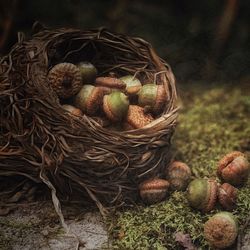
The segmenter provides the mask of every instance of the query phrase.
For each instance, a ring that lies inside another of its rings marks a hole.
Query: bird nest
[[[12,49],[10,53],[1,60],[0,95],[1,118],[0,129],[0,180],[14,178],[13,185],[17,186],[25,179],[29,179],[33,182],[46,184],[52,191],[52,197],[58,197],[62,200],[77,200],[83,203],[94,202],[103,211],[104,207],[115,207],[136,202],[138,198],[138,184],[145,179],[164,174],[164,170],[171,160],[170,150],[171,138],[176,124],[177,110],[176,101],[177,97],[174,77],[170,67],[165,61],[158,57],[151,45],[142,39],[118,34],[102,29],[85,31],[70,29],[49,30],[45,29],[34,34],[30,40],[21,39]],[[113,71],[116,75],[133,74],[143,82],[151,82],[164,85],[167,95],[167,101],[163,112],[151,123],[143,128],[126,131],[115,131],[102,127],[96,120],[89,116],[75,117],[68,114],[61,107],[59,99],[51,88],[47,79],[48,70],[58,63],[63,62],[77,63],[81,61],[89,61],[97,67],[100,76]]]

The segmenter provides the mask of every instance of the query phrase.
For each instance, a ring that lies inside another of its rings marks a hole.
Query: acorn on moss
[[[217,170],[217,175],[218,175],[220,179],[233,185],[239,186],[244,184],[247,180],[249,176],[250,169],[250,165],[245,155],[241,152],[237,151],[234,151],[224,156],[219,162]]]
[[[167,101],[167,94],[165,89],[163,85],[149,84],[145,84],[147,85],[143,85],[141,89],[138,93],[138,102],[139,106],[145,107],[145,109],[146,109],[153,112],[155,115],[159,115],[162,112]]]
[[[135,105],[129,105],[129,107],[126,120],[127,124],[131,126],[134,129],[142,128],[152,122],[154,119],[150,114],[146,114],[145,115],[144,110],[142,107]]]
[[[216,202],[218,189],[217,183],[215,180],[209,179],[195,179],[189,183],[187,190],[187,198],[190,205],[190,206],[203,212],[207,212],[212,211],[214,207]]]
[[[218,193],[218,197],[220,205],[221,204],[223,208],[229,211],[234,209],[236,207],[237,195],[238,189],[227,183],[223,183],[219,188]]]
[[[184,163],[179,161],[175,161],[170,164],[166,171],[166,177],[169,181],[170,183],[170,187],[172,190],[183,191],[187,188],[187,186],[190,181],[191,175],[191,171],[187,164]]]
[[[71,105],[65,104],[61,106],[63,107],[62,108],[66,111],[73,115],[78,116],[82,116],[83,114],[81,110]]]
[[[92,85],[84,85],[76,96],[74,102],[76,107],[80,109],[85,113],[89,115],[94,115],[99,109],[101,107],[104,93],[104,90],[100,87],[96,87]]]
[[[163,200],[166,196],[168,191],[169,183],[167,180],[162,179],[158,178],[153,178],[155,179],[150,179],[143,182],[139,185],[139,191],[141,199],[147,204],[152,204],[157,203]]]
[[[103,109],[107,117],[112,121],[117,122],[123,120],[127,115],[128,110],[129,106],[129,101],[127,96],[121,92],[119,91],[115,91],[108,95],[105,95],[103,99]]]
[[[122,80],[126,85],[126,94],[130,95],[134,95],[138,93],[142,87],[142,85],[139,79],[138,79],[131,75],[126,75],[128,76],[124,76],[119,79]]]
[[[82,86],[80,70],[79,71],[78,67],[71,63],[61,63],[56,65],[49,71],[48,75],[48,79],[50,84],[52,88],[58,96],[58,97],[63,98],[69,98],[76,94],[80,90]]]
[[[81,62],[76,66],[79,68],[81,75],[82,83],[85,84],[93,84],[97,75],[97,70],[95,66],[89,62]]]
[[[209,219],[204,225],[204,236],[211,246],[217,248],[221,249],[229,247],[234,243],[237,237],[238,233],[238,223],[236,219],[232,213],[226,212],[223,211],[216,214]]]

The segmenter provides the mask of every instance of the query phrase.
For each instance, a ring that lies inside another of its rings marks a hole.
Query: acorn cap
[[[218,196],[219,202],[222,206],[225,209],[230,211],[231,210],[235,207],[237,198],[237,195],[238,189],[227,183],[223,183],[219,188],[218,192]]]
[[[106,95],[104,96],[103,101],[103,109],[105,113],[109,119],[115,122],[117,121],[121,121],[124,117],[126,117],[128,111],[129,103],[128,97],[121,92],[117,91],[115,92],[110,93],[112,94]]]
[[[49,71],[48,75],[48,79],[50,84],[52,88],[60,98],[69,98],[76,94],[81,88],[82,86],[80,70],[79,71],[78,67],[73,64],[69,63],[61,63],[56,65]]]
[[[238,233],[238,224],[236,218],[231,213],[222,211],[224,212],[222,212],[218,213],[211,217],[204,225],[204,236],[211,246],[221,249],[224,248],[231,246],[235,241]]]
[[[121,80],[117,78],[111,77],[97,77],[95,81],[95,83],[97,86],[101,86],[106,87],[118,89],[124,89],[126,88],[126,84]]]
[[[94,65],[89,62],[81,62],[76,66],[79,68],[81,75],[82,83],[85,84],[90,84],[94,83],[95,79],[97,75],[97,70]]]
[[[140,128],[141,128],[152,122],[154,119],[150,114],[146,114],[145,115],[144,110],[142,107],[135,105],[129,105],[129,107],[127,115],[127,120],[126,120],[128,124],[132,126],[132,127],[137,129]]]
[[[63,107],[62,108],[71,114],[77,116],[82,116],[83,114],[81,110],[71,105],[65,104],[61,106]]]
[[[119,79],[122,80],[126,85],[126,93],[129,95],[133,95],[137,94],[140,90],[142,86],[141,82],[139,81],[140,80],[131,75],[126,75],[128,76],[124,76]]]

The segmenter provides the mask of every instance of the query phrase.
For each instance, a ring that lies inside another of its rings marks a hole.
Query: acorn
[[[97,70],[94,65],[89,62],[81,62],[76,66],[79,68],[81,75],[82,83],[85,84],[93,84],[97,75]]]
[[[161,113],[162,112],[167,100],[167,94],[165,89],[163,85],[149,84],[145,84],[147,85],[143,85],[141,89],[138,93],[138,102],[139,106],[145,107],[145,109],[151,111],[155,114],[157,115]]]
[[[145,115],[144,110],[142,107],[135,105],[129,105],[126,121],[132,128],[136,129],[141,128],[152,122],[154,119],[150,114],[146,114]]]
[[[166,177],[169,180],[170,184],[170,188],[173,190],[182,191],[186,189],[191,177],[191,171],[187,164],[177,161],[175,161],[171,163],[167,170]]]
[[[169,186],[169,182],[163,179],[157,178],[153,178],[155,179],[150,179],[143,182],[139,185],[139,191],[141,199],[147,204],[152,204],[157,203],[161,201],[166,197]]]
[[[101,107],[104,94],[104,92],[102,88],[100,87],[96,87],[92,85],[84,85],[76,96],[74,102],[76,107],[80,109],[85,113],[89,115],[94,115],[98,110]]]
[[[127,96],[121,92],[119,91],[115,91],[108,95],[105,95],[103,99],[103,109],[106,115],[110,120],[115,122],[120,121],[127,116],[127,114],[129,106],[129,101]]]
[[[238,223],[236,219],[232,213],[226,212],[223,211],[216,214],[209,219],[204,225],[204,236],[209,243],[212,247],[221,249],[229,247],[234,243],[237,237],[238,233]]]
[[[61,106],[63,107],[62,108],[71,114],[77,116],[82,116],[83,114],[81,110],[71,105],[65,104]]]
[[[124,76],[119,79],[122,80],[126,85],[126,94],[130,95],[134,95],[138,93],[140,90],[142,86],[142,85],[139,79],[138,79],[131,75],[126,75],[128,76]]]
[[[233,210],[235,207],[236,206],[237,194],[238,189],[227,183],[223,183],[219,188],[218,192],[218,196],[219,202],[222,206],[225,209],[229,211]]]
[[[95,81],[95,83],[97,86],[101,86],[110,88],[115,89],[124,89],[126,88],[126,84],[121,80],[117,78],[113,77],[97,77]]]
[[[249,175],[250,169],[250,165],[245,155],[241,152],[237,151],[234,151],[224,156],[219,162],[217,170],[217,175],[218,175],[220,179],[233,185],[239,186],[244,184],[247,180]]]
[[[190,206],[203,212],[207,212],[212,211],[214,207],[216,202],[218,189],[216,181],[211,179],[195,179],[189,183],[187,190],[187,198],[190,205]]]
[[[49,71],[48,75],[48,79],[50,84],[52,88],[60,98],[69,98],[76,94],[81,88],[82,86],[80,69],[79,71],[78,67],[73,64],[69,63],[61,63],[56,65]]]

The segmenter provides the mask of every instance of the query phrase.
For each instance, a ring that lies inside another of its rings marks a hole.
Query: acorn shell
[[[128,76],[124,76],[119,79],[122,80],[126,85],[126,94],[130,95],[134,95],[138,93],[142,87],[142,85],[139,79],[138,79],[131,75],[126,75]]]
[[[97,70],[94,65],[89,62],[81,62],[76,66],[79,68],[81,75],[82,83],[85,84],[93,84],[97,75]]]
[[[129,105],[128,114],[127,112],[127,117],[126,121],[131,127],[136,129],[141,128],[152,122],[154,119],[150,114],[146,114],[145,115],[144,110],[142,107],[135,105]]]
[[[195,179],[189,183],[187,190],[187,198],[191,207],[195,208],[202,211],[203,212],[207,212],[212,211],[214,207],[216,202],[218,189],[217,183],[215,180],[209,179]]]
[[[71,105],[65,104],[61,106],[63,107],[62,108],[71,114],[77,116],[82,116],[83,114],[81,110]]]
[[[157,178],[153,178],[155,179],[150,179],[145,181],[139,185],[139,188],[140,196],[144,203],[148,204],[152,204],[157,203],[161,201],[166,197],[169,185],[169,182],[163,179]]]
[[[178,191],[182,190],[182,191],[186,189],[191,177],[191,171],[187,164],[177,161],[173,161],[167,169],[166,173],[166,177],[170,183],[170,188],[173,190],[178,190]]]
[[[204,236],[211,246],[221,249],[228,247],[229,247],[235,242],[238,232],[238,224],[236,218],[231,213],[222,211],[224,212],[222,212],[218,213],[211,217],[204,225]]]
[[[244,184],[247,180],[249,176],[250,166],[250,165],[244,154],[238,151],[234,151],[224,156],[219,162],[217,170],[217,174],[219,178],[233,185],[239,186]]]
[[[103,101],[103,109],[106,115],[110,120],[115,122],[120,121],[127,116],[127,114],[129,106],[129,102],[128,97],[121,92],[119,91],[115,91],[117,92],[112,92],[111,94],[107,95],[104,96]]]
[[[60,98],[69,98],[76,94],[81,88],[82,86],[80,70],[79,71],[78,67],[73,64],[69,63],[61,63],[56,65],[49,71],[48,75],[48,79],[50,84],[52,88]]]
[[[93,86],[94,85],[84,85],[76,96],[74,102],[76,107],[80,108],[83,112],[89,115],[94,115],[99,109],[101,107],[104,93],[102,88]]]
[[[219,203],[221,204],[223,208],[229,211],[233,210],[236,206],[237,196],[238,189],[227,183],[224,183],[219,187],[218,194]]]
[[[167,101],[167,94],[165,89],[163,85],[150,84],[146,84],[145,86],[144,84],[138,94],[138,102],[139,106],[145,107],[147,109],[151,111],[156,115],[160,114],[162,112],[165,105]]]
[[[126,88],[126,84],[121,80],[117,78],[111,77],[97,77],[95,81],[95,83],[97,86],[101,86],[110,88],[119,89],[124,89]]]

